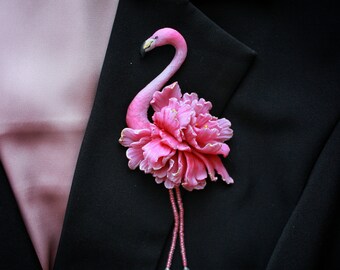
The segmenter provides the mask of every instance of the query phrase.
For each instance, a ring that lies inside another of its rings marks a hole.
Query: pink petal
[[[174,156],[173,157],[173,158],[169,160],[169,169],[167,175],[168,179],[173,182],[177,184],[179,184],[182,182],[186,166],[185,160],[184,156],[182,152],[178,152],[178,154]]]
[[[202,114],[208,113],[211,110],[212,106],[211,102],[207,101],[204,100],[206,99],[200,98],[198,102],[195,106],[194,108],[196,112],[197,115]]]
[[[152,170],[152,174],[155,178],[156,183],[162,183],[167,179],[167,175],[169,167],[167,164],[166,166],[164,166],[158,170]]]
[[[150,164],[149,160],[145,159],[144,159],[140,162],[139,166],[140,170],[145,172],[146,173],[151,173],[153,168],[152,169],[152,164]]]
[[[154,139],[142,147],[142,148],[144,152],[143,154],[145,159],[149,161],[152,165],[152,163],[156,163],[159,159],[160,157],[164,157],[169,155],[172,151],[173,150],[169,147],[163,144],[162,144],[160,139]]]
[[[174,188],[175,184],[167,179],[164,181],[164,185],[167,189],[171,189]]]
[[[185,153],[184,155],[186,159],[186,163],[187,165],[183,187],[189,190],[190,190],[199,184],[197,180],[203,180],[207,178],[207,174],[206,169],[203,162],[191,153]]]
[[[150,130],[146,129],[141,129],[137,130],[129,128],[124,128],[121,133],[121,137],[120,137],[119,141],[123,146],[128,147],[133,143],[139,141],[141,138],[150,136]]]
[[[230,184],[234,183],[233,179],[231,178],[223,164],[221,160],[218,156],[212,155],[214,156],[209,157],[210,163],[211,161],[216,171],[219,175],[221,175],[223,181],[224,181],[228,184]]]
[[[235,181],[230,177],[221,160],[218,156],[214,155],[205,155],[195,152],[194,153],[199,159],[203,161],[208,171],[210,178],[212,181],[216,181],[217,177],[215,175],[215,171],[218,173],[227,184],[231,184]]]
[[[190,106],[193,102],[197,102],[198,101],[198,97],[197,93],[193,92],[192,93],[188,94],[190,93],[184,93],[184,94],[182,98],[182,100],[188,104],[190,104]]]
[[[155,162],[151,164],[153,169],[155,170],[159,170],[160,169],[166,165],[169,159],[171,159],[171,158],[176,152],[175,150],[171,149],[170,153],[168,155],[160,157],[157,162]]]
[[[161,92],[157,91],[154,93],[153,98],[150,103],[155,112],[159,111],[164,107],[168,106],[169,102],[169,99],[172,98],[180,99],[182,95],[181,90],[177,82],[174,82],[174,83],[168,86],[164,87],[162,91]]]
[[[194,126],[199,127],[204,127],[206,125],[208,126],[209,121],[213,118],[212,117],[210,114],[206,113],[205,114],[201,114],[197,115],[196,122],[195,121]]]
[[[192,118],[195,114],[191,107],[187,105],[188,106],[183,105],[185,106],[181,106],[178,108],[178,112],[177,117],[179,121],[181,129],[183,127],[185,127],[190,123]]]
[[[166,131],[173,136],[179,141],[182,141],[180,130],[180,124],[177,118],[177,110],[169,108],[170,107],[166,107],[161,109],[161,111],[155,113],[152,118],[154,122],[154,123],[157,127]]]
[[[192,148],[196,150],[201,153],[212,155],[218,155],[220,154],[224,156],[225,157],[228,155],[230,150],[227,144],[219,142],[214,141],[208,143],[203,146],[200,146],[197,142],[195,137],[191,137],[189,142],[189,139],[188,142]],[[188,136],[188,134],[185,134],[186,138],[191,135],[190,134],[190,132]]]
[[[161,142],[166,145],[174,149],[178,149],[177,148],[180,143],[178,140],[177,140],[171,135],[168,132],[164,131],[160,131],[159,135],[161,139]]]
[[[140,163],[144,158],[143,156],[143,152],[141,148],[129,148],[126,153],[126,155],[129,160],[128,165],[130,169],[134,170]]]
[[[214,133],[210,134],[209,133],[208,129],[207,131],[203,131],[200,129],[196,129],[194,130],[190,124],[184,131],[184,136],[189,145],[196,150],[201,153],[210,154],[216,154],[214,155],[222,154],[225,158],[229,153],[230,149],[229,149],[228,145],[225,144],[217,141],[211,141],[212,137],[213,137]],[[205,134],[200,135],[195,132],[195,130],[198,130],[198,132],[202,132]],[[199,139],[199,144],[197,140],[197,139]],[[217,132],[216,130],[214,131],[211,132]],[[206,137],[203,136],[206,135]]]
[[[220,132],[217,138],[219,140],[223,142],[230,139],[233,135],[233,131],[230,127],[231,125],[230,121],[224,118],[222,118],[217,120],[218,126],[220,128]]]
[[[204,180],[201,180],[197,182],[199,183],[193,188],[196,190],[200,190],[204,189],[206,185],[206,181]]]
[[[216,181],[217,179],[217,177],[215,175],[215,171],[214,164],[210,161],[209,157],[211,156],[207,155],[201,154],[197,152],[193,152],[205,165],[208,172],[209,176],[212,181]]]
[[[195,128],[195,132],[197,133],[196,141],[201,145],[204,145],[208,143],[216,140],[218,136],[219,132],[217,129],[213,128],[212,129],[207,126],[206,127],[200,128]]]
[[[195,93],[189,93],[191,94],[185,93],[183,96],[182,100],[187,104],[190,104],[194,111],[195,111],[196,115],[208,113],[212,107],[212,106],[211,102],[207,101],[204,101],[206,100],[202,98],[198,99],[198,95]]]
[[[199,152],[212,155],[222,155],[225,157],[229,154],[230,150],[229,146],[227,144],[218,142],[213,142],[215,143],[209,143],[202,148],[196,148]]]
[[[188,125],[183,131],[185,140],[189,143],[187,144],[194,145],[194,147],[197,143],[196,141],[196,137],[197,135],[195,131],[191,125]]]
[[[181,151],[191,151],[191,150],[190,146],[186,143],[184,142],[180,142],[177,140],[172,136],[166,132],[160,131],[161,142],[166,145],[167,145],[173,149],[177,149]]]
[[[142,137],[139,141],[133,142],[130,144],[130,147],[135,148],[141,148],[146,144],[151,141],[151,138],[149,137]]]
[[[163,178],[155,177],[155,181],[158,185],[159,184],[163,183],[166,179],[166,177]]]

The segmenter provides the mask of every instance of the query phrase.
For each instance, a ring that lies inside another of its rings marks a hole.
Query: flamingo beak
[[[153,43],[155,42],[155,39],[150,39],[152,38],[148,39],[142,44],[140,51],[141,56],[144,57],[145,53],[153,49],[154,45],[153,47]]]

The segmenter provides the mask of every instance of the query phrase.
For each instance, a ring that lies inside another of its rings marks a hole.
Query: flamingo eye
[[[154,39],[158,39],[158,36],[155,36]]]

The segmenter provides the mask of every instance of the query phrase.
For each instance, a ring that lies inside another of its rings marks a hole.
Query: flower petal
[[[122,145],[126,147],[130,147],[131,144],[135,142],[138,142],[141,138],[146,137],[150,137],[150,130],[148,129],[138,129],[124,128],[121,133],[121,137],[120,137],[119,141]]]
[[[172,148],[173,149],[177,150],[177,149],[181,151],[191,151],[191,150],[190,146],[186,143],[184,142],[180,142],[177,140],[172,136],[166,132],[160,131],[160,134],[159,134],[162,139],[161,140],[162,143]]]
[[[166,131],[173,136],[179,141],[182,141],[180,129],[180,124],[177,117],[177,111],[178,110],[167,107],[165,107],[161,109],[161,111],[155,113],[152,118],[154,122],[154,123],[157,127]]]
[[[173,98],[180,99],[182,95],[181,90],[177,82],[174,82],[174,83],[165,87],[164,87],[162,91],[156,91],[153,96],[153,98],[150,103],[155,112],[159,111],[164,107],[168,106],[170,98]]]
[[[212,181],[216,181],[217,179],[217,177],[215,175],[215,171],[214,164],[210,161],[209,157],[210,157],[209,155],[205,155],[197,152],[193,152],[193,154],[197,156],[205,165],[208,172],[209,176]]]
[[[162,144],[160,139],[154,139],[142,147],[143,151],[143,155],[146,160],[148,160],[152,165],[152,163],[156,163],[159,159],[161,157],[165,157],[169,155],[171,153],[172,149],[169,147],[163,144]]]
[[[187,168],[186,169],[184,183],[182,184],[185,189],[191,190],[195,188],[196,186],[200,185],[199,180],[205,180],[207,177],[207,172],[203,162],[191,153],[190,153],[185,152],[184,155],[186,159]]]
[[[170,189],[174,188],[175,184],[171,181],[170,182],[167,178],[164,182],[164,186],[168,189]]]
[[[199,145],[196,139],[198,135],[196,133],[191,126],[187,126],[189,127],[184,131],[185,137],[190,146],[196,150],[201,153],[212,155],[213,154],[217,155],[221,154],[225,157],[228,155],[230,150],[228,145],[227,144],[216,141],[209,141],[205,142],[204,139]]]
[[[209,159],[212,163],[217,173],[221,176],[223,181],[224,181],[228,184],[230,184],[234,183],[233,179],[231,178],[223,164],[219,156],[212,155]]]
[[[184,155],[182,152],[178,152],[178,154],[174,156],[173,157],[173,158],[169,160],[169,168],[167,176],[168,179],[173,182],[179,185],[182,181],[183,180],[186,168],[186,164]]]
[[[233,135],[233,131],[230,127],[231,125],[230,121],[225,118],[222,118],[217,120],[218,126],[220,130],[219,134],[217,138],[219,141],[223,142],[230,139]]]
[[[133,170],[136,168],[137,168],[140,163],[144,158],[143,156],[143,152],[141,148],[130,148],[126,151],[126,155],[129,160],[128,164],[129,168]]]
[[[197,134],[196,140],[199,145],[206,145],[207,143],[215,141],[217,139],[219,132],[217,129],[213,128],[211,129],[207,126],[206,126],[202,128],[195,128],[195,131]]]
[[[166,165],[158,169],[152,171],[153,176],[160,179],[166,178],[169,168],[169,165]]]

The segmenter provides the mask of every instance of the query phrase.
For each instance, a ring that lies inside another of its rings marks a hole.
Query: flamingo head
[[[150,51],[157,47],[167,45],[175,45],[176,42],[184,40],[180,33],[175,30],[171,28],[163,28],[158,30],[153,34],[153,35],[146,40],[144,42],[141,47],[140,51],[142,58],[145,54],[145,53]]]
[[[143,58],[145,54],[145,53],[152,50],[156,47],[158,36],[153,37],[149,38],[142,44],[141,50],[140,48],[140,53]]]

